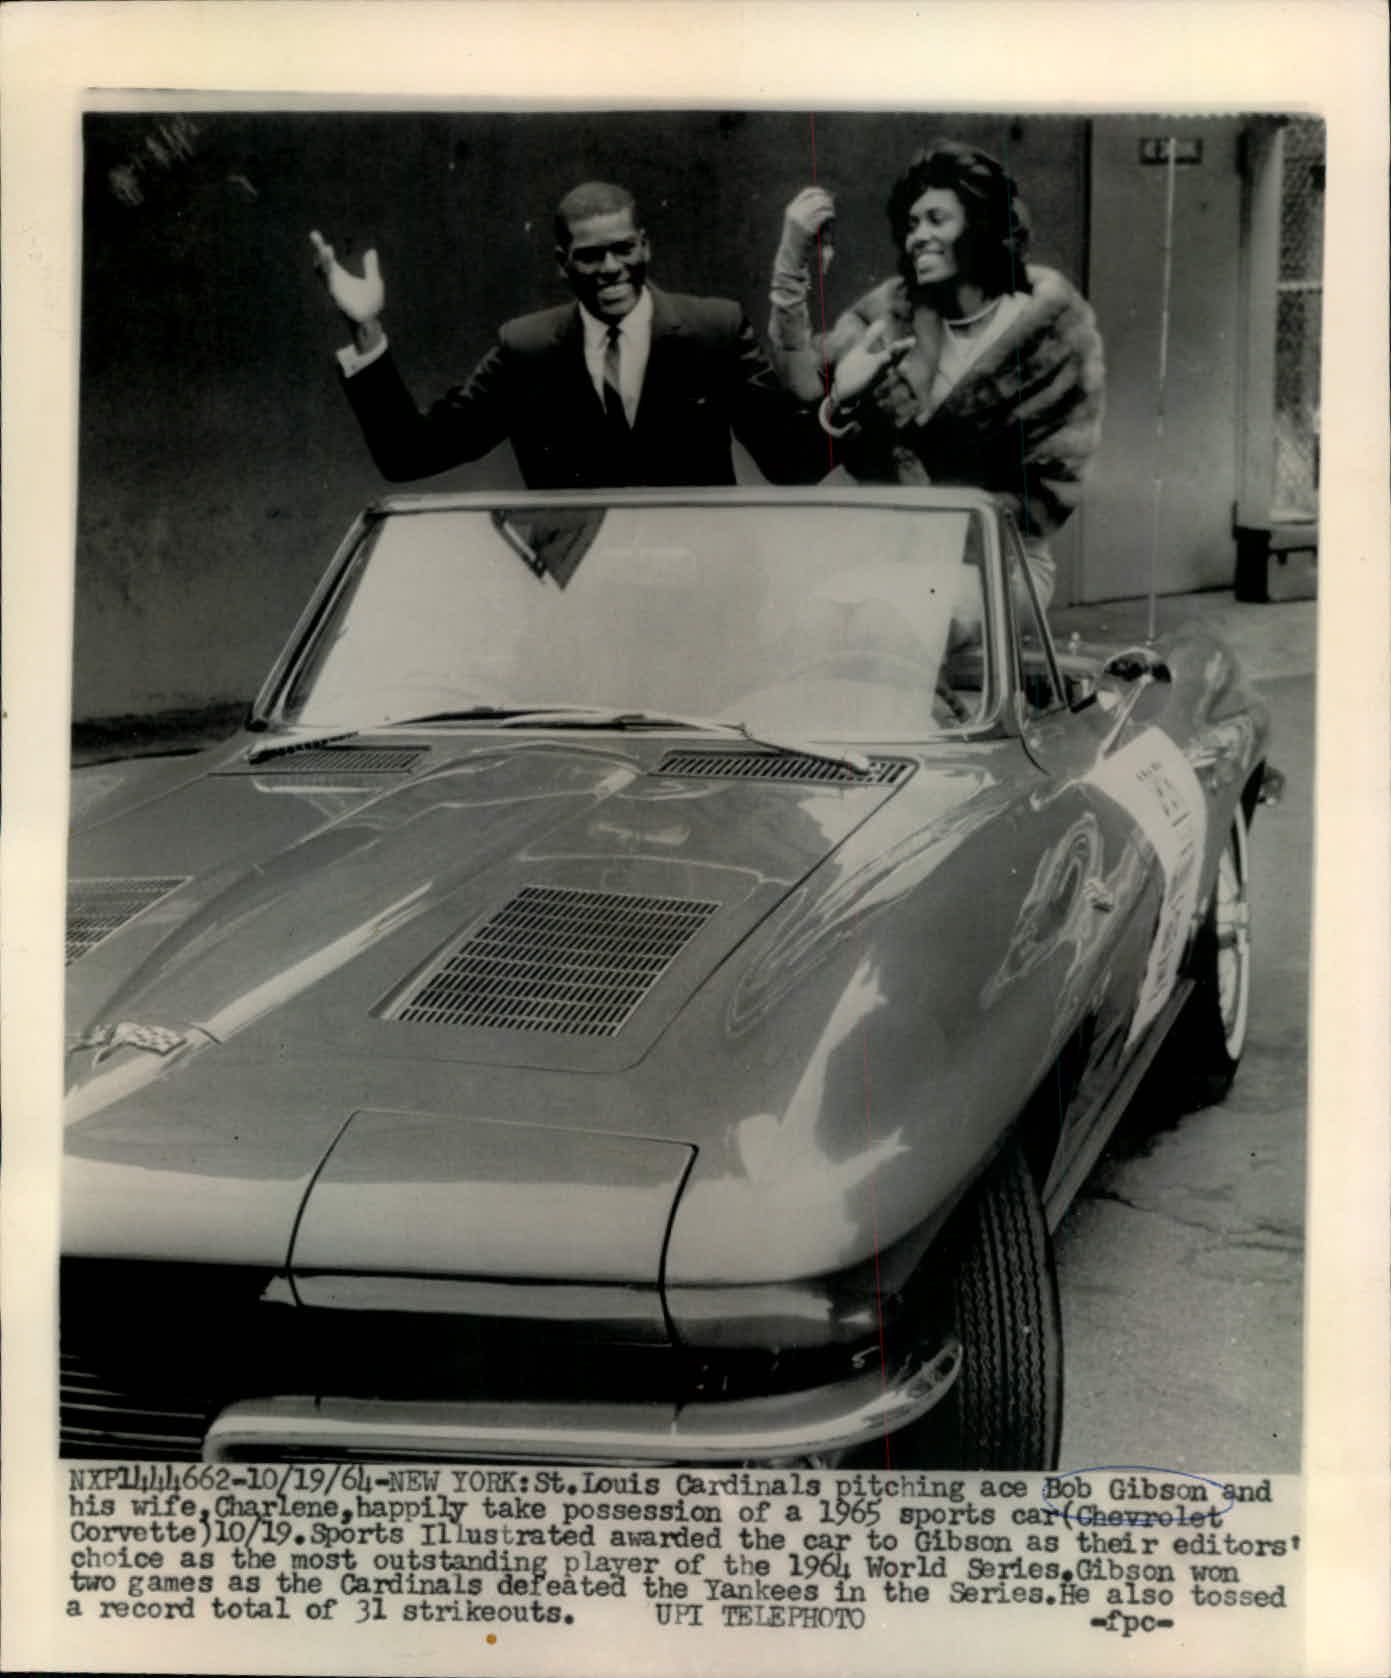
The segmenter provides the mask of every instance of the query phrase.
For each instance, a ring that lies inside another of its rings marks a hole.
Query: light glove
[[[819,242],[822,274],[828,271],[834,252],[830,231],[835,212],[834,200],[823,188],[813,186],[805,188],[794,197],[785,209],[781,237],[774,260],[771,299],[776,307],[792,308],[805,299],[810,281],[811,257]]]
[[[890,322],[881,319],[873,322],[860,340],[849,348],[837,361],[832,385],[830,418],[834,424],[842,425],[861,398],[880,384],[914,346],[915,339],[910,335],[897,339],[890,339]]]

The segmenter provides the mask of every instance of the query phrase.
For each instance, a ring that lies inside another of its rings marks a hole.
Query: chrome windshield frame
[[[1014,687],[1012,625],[1003,580],[1003,548],[998,507],[989,495],[974,489],[858,486],[826,490],[743,486],[713,489],[470,492],[391,495],[370,503],[358,514],[327,565],[252,703],[246,726],[253,731],[293,736],[300,730],[286,715],[288,699],[314,653],[321,633],[388,518],[454,511],[489,514],[501,508],[524,511],[595,506],[619,508],[843,507],[927,512],[934,510],[976,513],[983,533],[984,598],[988,631],[984,690],[981,714],[962,729],[922,735],[923,740],[964,742],[1017,731],[1011,698]],[[416,725],[375,722],[360,731],[373,736]],[[887,739],[882,743],[908,747],[912,741]],[[856,746],[878,743],[856,737]]]

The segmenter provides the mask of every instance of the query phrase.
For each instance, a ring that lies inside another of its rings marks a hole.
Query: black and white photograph
[[[84,122],[84,305],[74,679],[75,805],[68,918],[70,1091],[62,1293],[63,1451],[103,1456],[393,1455],[551,1461],[1044,1469],[1113,1458],[1292,1472],[1298,1465],[1317,511],[1323,130],[1318,120],[759,112],[260,113],[192,108],[89,114]],[[142,1335],[154,1298],[180,1302],[179,1342]]]
[[[547,1625],[854,1633],[913,1602],[963,1635],[1010,1603],[1072,1610],[1098,1670],[1196,1616],[1284,1608],[1302,1517],[1261,1511],[1308,1471],[1311,1030],[1328,700],[1318,652],[1329,573],[1325,209],[1340,187],[1326,109],[1294,102],[1079,106],[976,97],[835,101],[317,97],[88,87],[73,114],[75,315],[62,1126],[48,1420],[66,1500],[64,1610],[73,1619],[234,1621],[268,1641],[448,1620],[469,1661]]]

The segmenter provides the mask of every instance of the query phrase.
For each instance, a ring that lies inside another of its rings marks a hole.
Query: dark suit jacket
[[[505,438],[510,440],[523,478],[531,489],[734,483],[731,430],[774,482],[812,482],[826,471],[826,444],[812,411],[784,391],[736,302],[671,294],[650,287],[653,301],[651,349],[631,436],[616,440],[585,363],[578,304],[572,303],[508,321],[465,384],[452,388],[424,414],[416,407],[389,352],[343,382],[374,460],[388,481],[423,478],[484,455]]]

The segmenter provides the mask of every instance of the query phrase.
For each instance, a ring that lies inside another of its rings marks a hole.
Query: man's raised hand
[[[335,306],[358,331],[359,340],[364,334],[375,338],[381,334],[378,319],[384,307],[385,291],[375,248],[364,252],[362,276],[354,275],[338,262],[333,248],[317,230],[309,234],[315,269],[320,275]],[[359,342],[359,349],[368,347]]]

